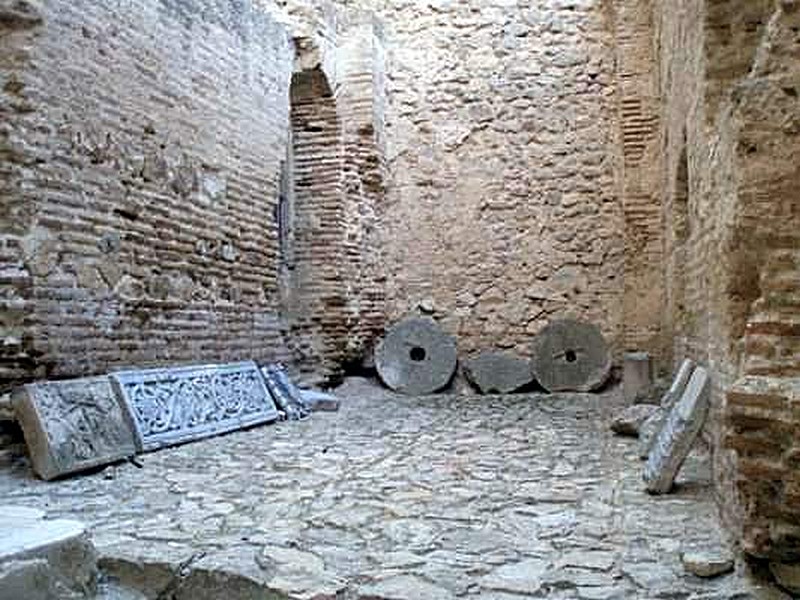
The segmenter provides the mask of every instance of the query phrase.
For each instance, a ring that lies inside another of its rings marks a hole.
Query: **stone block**
[[[121,396],[125,399],[128,416],[136,437],[137,448],[141,451],[151,451],[159,448],[197,440],[247,427],[263,424],[278,419],[279,414],[256,364],[251,361],[224,365],[191,366],[166,369],[153,369],[115,373],[111,377]]]
[[[665,420],[669,413],[667,410],[660,406],[656,410],[651,413],[649,417],[639,426],[638,434],[639,440],[639,457],[643,460],[647,458],[652,447],[653,442],[663,425]]]
[[[420,395],[434,393],[444,388],[452,380],[457,364],[457,353],[455,340],[443,331],[433,319],[425,317],[405,319],[392,326],[377,347],[375,353],[376,366],[381,379],[387,386],[395,391],[411,395]]]
[[[596,390],[603,386],[609,377],[611,369],[611,356],[606,342],[598,328],[592,324],[568,319],[553,321],[538,333],[533,343],[533,372],[540,385],[550,392],[587,392]]]
[[[644,479],[648,492],[655,494],[661,494],[669,492],[673,485],[676,476],[701,431],[708,412],[710,393],[710,381],[706,370],[698,366],[694,371],[680,399],[671,410],[667,419],[657,436],[650,451],[644,471]]]
[[[29,384],[15,391],[13,401],[16,415],[23,431],[34,470],[40,477],[47,480],[121,460],[137,453],[133,434],[120,399],[106,376],[57,382]]]
[[[58,595],[48,597],[69,598],[73,592],[84,594],[92,591],[96,585],[97,573],[97,557],[84,525],[76,521],[59,519],[47,520],[43,511],[35,509],[6,506],[0,508],[0,598],[6,600],[36,597],[34,593],[46,593],[53,590],[61,590]],[[30,595],[6,595],[21,585]]]
[[[629,402],[634,402],[644,400],[651,389],[653,381],[652,378],[652,367],[650,355],[644,352],[632,352],[624,354],[623,361],[623,392],[625,400]]]
[[[534,382],[530,361],[506,352],[491,352],[484,352],[464,362],[464,373],[467,378],[480,392],[485,394],[496,393],[504,394],[514,392]]]

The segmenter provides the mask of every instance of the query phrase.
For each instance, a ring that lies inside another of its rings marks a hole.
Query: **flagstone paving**
[[[735,572],[707,580],[688,574],[681,565],[681,551],[719,547],[723,543],[712,498],[708,456],[696,451],[685,466],[675,493],[657,498],[644,493],[636,440],[612,436],[608,426],[613,412],[623,404],[618,390],[597,394],[520,395],[487,397],[454,395],[408,398],[392,394],[364,380],[353,379],[337,392],[344,399],[339,413],[316,413],[307,421],[275,424],[141,456],[139,465],[127,463],[81,477],[49,483],[34,480],[24,457],[0,463],[0,496],[5,504],[42,508],[51,516],[83,520],[90,527],[104,571],[152,598],[200,599],[207,598],[252,598],[434,600],[458,598],[501,600],[536,598],[600,600],[653,598],[711,600],[777,599],[788,597],[755,581],[740,564]]]

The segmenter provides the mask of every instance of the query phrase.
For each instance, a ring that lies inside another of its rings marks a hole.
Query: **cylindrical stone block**
[[[632,352],[624,354],[623,365],[623,389],[624,397],[627,401],[632,402],[645,399],[652,386],[652,374],[651,359],[649,354],[645,352]]]
[[[568,319],[551,321],[535,338],[533,344],[533,371],[540,385],[550,392],[589,392],[599,388],[607,381],[611,367],[611,357],[606,343],[599,329],[592,324]]]
[[[391,327],[375,351],[375,361],[379,376],[384,383],[393,390],[410,395],[422,395],[436,392],[444,388],[451,380],[457,367],[457,353],[455,340],[440,329],[436,322],[429,317],[405,319]]]

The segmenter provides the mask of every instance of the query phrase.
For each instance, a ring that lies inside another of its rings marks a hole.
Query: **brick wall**
[[[709,426],[719,498],[727,523],[739,534],[748,553],[783,560],[800,558],[800,532],[797,527],[797,442],[799,431],[796,411],[800,353],[797,324],[800,263],[797,256],[800,207],[795,195],[798,185],[797,96],[800,77],[794,54],[798,12],[780,1],[681,2],[657,11],[664,106],[662,137],[665,166],[664,192],[667,307],[664,331],[674,337],[674,357],[688,355],[710,367],[714,384],[713,405]]]

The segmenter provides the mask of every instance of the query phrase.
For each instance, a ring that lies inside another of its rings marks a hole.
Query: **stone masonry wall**
[[[0,166],[3,303],[3,348],[0,371],[3,386],[28,378],[73,376],[133,365],[276,358],[282,347],[277,306],[275,206],[281,161],[285,158],[289,116],[288,93],[294,49],[284,27],[246,1],[112,0],[102,2],[43,0],[34,17],[16,19],[7,15],[17,7],[35,6],[26,2],[0,2]]]
[[[615,172],[618,163],[613,43],[610,18],[602,1],[524,3],[505,0],[481,2],[423,2],[362,0],[338,4],[376,10],[385,30],[387,104],[386,108],[387,196],[380,209],[388,318],[394,320],[424,305],[458,338],[462,354],[490,346],[513,349],[528,356],[531,337],[552,318],[570,315],[596,322],[618,348],[622,344],[625,226]]]
[[[750,554],[781,560],[800,559],[798,520],[797,442],[800,432],[798,417],[798,296],[800,285],[800,261],[797,256],[800,207],[796,198],[798,151],[798,77],[796,51],[799,12],[792,3],[768,0],[729,2],[708,1],[702,3],[685,1],[657,9],[664,108],[662,138],[665,166],[664,192],[667,307],[664,332],[674,337],[674,357],[688,355],[711,368],[714,388],[709,434],[715,453],[714,461],[719,497],[727,522],[739,535]]]

